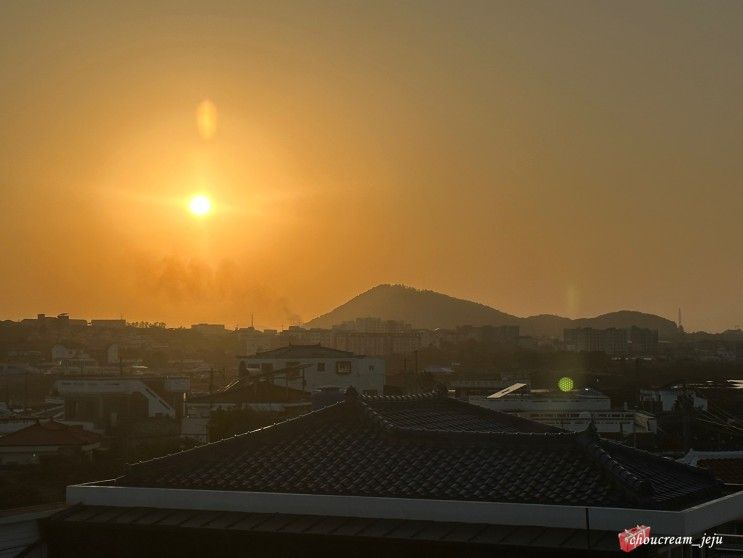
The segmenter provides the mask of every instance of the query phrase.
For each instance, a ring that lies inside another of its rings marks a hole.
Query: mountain
[[[393,320],[402,320],[422,329],[453,328],[462,325],[480,326],[485,325],[519,325],[523,335],[562,337],[563,329],[571,327],[591,327],[603,329],[612,327],[625,328],[633,325],[658,330],[661,338],[673,337],[677,330],[675,322],[656,315],[626,310],[605,314],[591,318],[572,319],[554,315],[539,315],[523,318],[508,314],[482,304],[427,290],[420,290],[402,285],[383,284],[375,287],[355,297],[333,310],[306,323],[305,327],[329,328],[342,322],[364,317],[374,317]]]

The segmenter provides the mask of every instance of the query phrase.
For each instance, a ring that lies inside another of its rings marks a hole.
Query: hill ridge
[[[670,338],[678,331],[674,322],[660,316],[640,311],[624,309],[591,317],[572,319],[553,314],[543,314],[521,317],[503,312],[479,302],[458,298],[431,290],[412,287],[402,284],[385,283],[377,285],[355,296],[328,312],[318,316],[303,325],[307,327],[329,328],[342,322],[365,317],[400,320],[410,323],[416,328],[427,329],[443,328],[448,329],[464,325],[480,326],[485,325],[519,325],[523,335],[562,337],[563,329],[571,327],[593,327],[600,328],[637,326],[657,329],[661,337]]]

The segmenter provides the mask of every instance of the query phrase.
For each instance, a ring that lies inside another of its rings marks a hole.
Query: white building
[[[595,411],[563,411],[526,411],[509,413],[524,418],[575,432],[584,431],[592,422],[598,433],[605,435],[610,434],[622,438],[635,434],[657,433],[657,419],[652,415],[643,411],[625,410]]]
[[[577,411],[607,411],[611,409],[611,403],[609,397],[598,391],[590,388],[578,389],[567,392],[540,389],[530,390],[525,383],[518,383],[501,390],[479,401],[474,396],[470,398],[470,402],[495,410],[504,412],[527,411],[554,411],[558,410]]]
[[[531,390],[523,383],[518,383],[486,397],[471,395],[467,398],[470,403],[564,429],[577,432],[582,431],[592,422],[599,433],[623,437],[635,434],[657,432],[657,422],[655,416],[643,411],[612,409],[610,399],[605,394],[590,388],[578,389],[566,392],[547,390]]]
[[[307,391],[313,391],[325,386],[336,386],[342,389],[352,386],[361,393],[369,395],[382,394],[385,381],[385,362],[383,358],[365,356],[317,345],[289,345],[284,347],[239,357],[240,375],[270,375],[275,373],[274,383],[296,389]],[[283,374],[279,372],[287,368],[294,369]],[[296,367],[303,367],[300,373]]]

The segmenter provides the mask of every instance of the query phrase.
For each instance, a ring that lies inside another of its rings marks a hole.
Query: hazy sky
[[[380,282],[403,283],[476,300],[514,314],[555,313],[577,318],[627,307],[674,318],[681,305],[687,329],[721,330],[743,324],[743,142],[743,2],[534,2],[381,2],[368,2],[3,2],[0,6],[0,310],[2,319],[68,311],[72,316],[164,320],[171,324],[211,321],[245,325],[254,311],[258,327],[309,319]],[[216,106],[217,130],[209,140],[197,129],[196,107],[207,98]],[[187,210],[194,194],[208,195],[214,207],[200,219]]]

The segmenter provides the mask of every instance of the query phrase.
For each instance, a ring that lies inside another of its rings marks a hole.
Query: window
[[[369,372],[374,372],[375,368],[375,365],[369,365],[368,368]]]
[[[261,363],[261,372],[268,373],[273,371],[273,364],[271,363]]]
[[[326,366],[324,362],[320,362],[318,363],[316,368],[318,372],[323,372],[326,370]]]
[[[351,361],[336,361],[336,374],[341,375],[349,375],[352,370]]]

